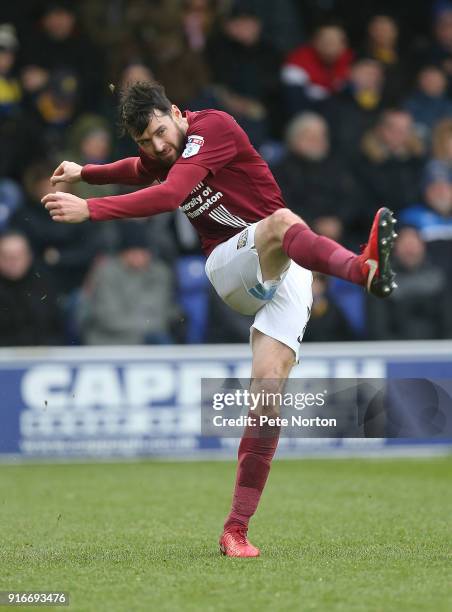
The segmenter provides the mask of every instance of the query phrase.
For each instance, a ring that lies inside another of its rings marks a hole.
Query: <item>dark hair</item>
[[[149,119],[157,110],[167,115],[171,113],[172,104],[167,97],[163,86],[156,82],[139,81],[125,87],[120,93],[119,116],[119,123],[123,134],[128,133],[134,136],[140,136],[144,131],[148,125]]]

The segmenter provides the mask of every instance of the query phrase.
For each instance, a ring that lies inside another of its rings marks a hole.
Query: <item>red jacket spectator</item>
[[[298,47],[289,54],[283,66],[282,73],[282,80],[288,94],[289,111],[293,113],[313,105],[308,102],[318,102],[341,90],[349,77],[350,69],[354,56],[353,51],[347,47],[346,34],[340,26],[323,26],[317,30],[311,43]]]

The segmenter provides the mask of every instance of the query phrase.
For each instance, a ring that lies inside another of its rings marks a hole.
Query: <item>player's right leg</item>
[[[267,272],[272,275],[272,266],[290,258],[304,268],[330,275],[367,287],[369,292],[379,297],[387,297],[396,287],[390,263],[390,255],[396,235],[394,231],[395,220],[391,211],[383,206],[376,214],[370,233],[368,242],[361,255],[357,255],[328,238],[315,234],[302,219],[288,209],[280,209],[259,223],[256,229],[255,242],[264,276]]]
[[[284,256],[269,262],[264,274],[255,245],[255,231],[262,221],[215,248],[206,264],[206,273],[217,292],[226,304],[243,314],[255,314],[252,332],[253,365],[250,392],[272,394],[279,393],[297,357],[302,335],[308,320],[312,301],[312,274]],[[237,475],[231,510],[226,520],[220,542],[220,548],[225,555],[239,557],[258,556],[259,550],[247,541],[248,522],[255,512],[270,469],[271,462],[279,440],[279,427],[267,425],[246,429],[239,447]],[[260,411],[272,409],[274,417],[279,407],[262,405]]]
[[[247,535],[249,521],[256,511],[269,474],[272,460],[277,447],[280,433],[279,425],[264,424],[260,426],[257,422],[254,426],[246,428],[241,440],[238,452],[238,465],[231,510],[224,524],[224,530],[220,539],[220,550],[224,555],[232,557],[255,557],[260,554],[259,550],[249,542]],[[283,391],[284,384],[295,361],[296,354],[290,347],[253,328],[252,339],[253,361],[250,391],[256,397],[276,398]],[[263,415],[274,418],[280,415],[280,406],[274,403],[264,402],[253,410],[253,418]]]

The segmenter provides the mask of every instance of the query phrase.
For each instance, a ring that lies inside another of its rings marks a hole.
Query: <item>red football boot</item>
[[[394,281],[395,275],[391,268],[390,261],[390,255],[393,247],[394,241],[397,236],[394,230],[396,222],[392,212],[387,207],[382,207],[376,213],[369,236],[369,240],[359,257],[362,263],[363,269],[367,275],[367,291],[378,297],[388,297],[397,286]]]
[[[224,531],[219,541],[220,551],[223,555],[230,557],[244,558],[255,557],[260,555],[259,549],[252,545],[247,538],[247,529],[238,527],[230,527]]]

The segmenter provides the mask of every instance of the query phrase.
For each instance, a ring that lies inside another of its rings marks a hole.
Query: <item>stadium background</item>
[[[102,164],[137,152],[134,142],[118,133],[115,114],[120,87],[133,80],[157,78],[166,86],[170,98],[182,108],[216,107],[233,113],[270,165],[291,208],[302,215],[316,230],[357,249],[365,240],[374,211],[383,203],[393,208],[400,222],[394,258],[400,288],[386,301],[377,300],[350,283],[315,275],[313,313],[304,339],[303,364],[294,370],[293,376],[350,377],[450,376],[448,353],[452,329],[450,276],[452,249],[452,2],[397,3],[351,2],[278,2],[256,1],[54,1],[18,2],[2,7],[0,22],[0,341],[0,372],[5,410],[1,450],[3,454],[80,455],[192,454],[198,452],[235,452],[229,440],[209,442],[198,435],[196,386],[201,376],[249,375],[250,353],[247,344],[251,319],[230,311],[209,287],[197,238],[182,212],[141,220],[75,225],[54,224],[40,203],[41,196],[53,190],[48,178],[61,159]],[[71,187],[82,198],[121,192],[119,186],[92,186],[81,183]],[[296,453],[316,450],[312,440],[306,447],[301,440]],[[136,375],[134,368],[148,369],[147,379]],[[127,386],[129,367],[136,384]],[[158,381],[167,380],[167,388],[160,393]]]
[[[366,298],[358,288],[317,276],[313,312],[305,341],[444,339],[452,336],[449,282],[452,257],[452,89],[452,11],[448,2],[375,3],[355,2],[279,1],[277,7],[266,1],[95,1],[77,2],[19,2],[3,4],[0,14],[0,231],[17,230],[25,234],[33,255],[29,262],[26,244],[20,243],[8,261],[0,254],[0,346],[213,343],[248,342],[249,321],[228,310],[212,293],[204,276],[197,238],[182,212],[143,221],[71,226],[53,224],[38,201],[52,188],[46,179],[59,161],[66,158],[80,162],[106,162],[137,152],[132,140],[119,136],[115,126],[117,93],[122,84],[141,78],[158,78],[166,87],[170,98],[182,108],[217,107],[232,112],[272,167],[289,206],[321,232],[357,250],[365,240],[372,214],[383,203],[395,210],[401,229],[395,256],[400,290],[384,303]],[[82,197],[118,193],[119,187],[80,185],[73,190]],[[335,63],[325,71],[317,54],[333,53]],[[318,23],[339,24],[334,28],[318,33]],[[317,31],[316,52],[308,50]]]

